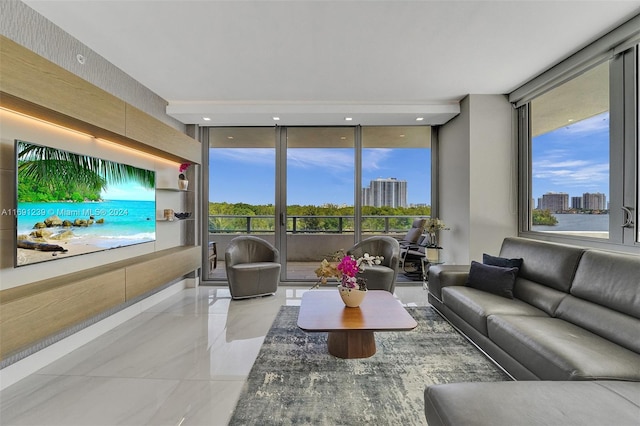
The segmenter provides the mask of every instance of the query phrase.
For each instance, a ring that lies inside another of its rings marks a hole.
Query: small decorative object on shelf
[[[362,272],[362,265],[366,263],[369,265],[380,264],[383,259],[381,256],[370,256],[367,252],[363,256],[357,259],[354,256],[345,254],[344,250],[341,250],[330,256],[331,261],[324,259],[321,263],[319,268],[315,270],[318,280],[312,288],[317,288],[322,284],[326,284],[329,278],[336,278],[339,284],[338,288],[343,301],[347,307],[359,307],[367,292],[366,281],[363,277],[357,277],[358,272]]]
[[[181,220],[186,219],[190,217],[192,213],[190,212],[175,212],[174,215],[177,219]]]
[[[443,230],[448,230],[451,228],[446,227],[445,223],[441,220],[437,218],[429,218],[426,223],[424,230],[428,233],[429,237],[429,243],[427,247],[434,248],[439,248],[438,235],[438,231]]]
[[[182,163],[180,166],[179,170],[178,183],[178,188],[182,190],[187,190],[189,182],[186,177],[184,173],[191,165],[191,163]]]
[[[163,214],[164,212],[164,219],[168,221],[173,221],[174,213],[175,212],[171,209],[164,209]]]

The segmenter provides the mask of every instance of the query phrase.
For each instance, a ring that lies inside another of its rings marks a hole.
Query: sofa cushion
[[[510,258],[524,258],[524,260],[518,276],[561,291],[568,292],[572,282],[579,261],[585,249],[577,247],[532,240],[515,237],[504,238],[499,257]]]
[[[490,265],[502,267],[512,268],[514,267],[519,269],[522,267],[523,259],[521,258],[516,258],[512,259],[494,256],[484,253],[483,256],[483,264]]]
[[[582,299],[577,298],[571,295],[567,295],[561,302],[556,311],[556,317],[560,318],[577,325],[631,350],[640,354],[640,320],[634,317]]]
[[[604,381],[600,382],[551,382],[547,381],[535,382],[462,383],[441,384],[428,386],[424,391],[425,405],[425,415],[429,426],[477,425],[517,425],[521,426],[538,425],[562,425],[599,426],[603,425],[636,426],[640,417],[640,383]]]
[[[545,313],[536,308],[516,299],[509,299],[479,290],[468,287],[456,286],[442,288],[442,294],[443,302],[446,306],[483,335],[487,336],[487,317],[493,314],[516,315],[546,316]]]
[[[485,265],[478,262],[472,261],[466,285],[473,288],[491,293],[511,299],[513,298],[513,289],[518,272],[518,268],[507,268],[489,265]]]
[[[587,250],[579,263],[571,289],[571,294],[577,297],[612,309],[640,319],[640,256],[627,254],[613,253],[603,251]]]
[[[640,355],[571,323],[558,318],[527,316],[492,315],[487,318],[488,337],[502,349],[543,380],[625,380],[640,381]]]

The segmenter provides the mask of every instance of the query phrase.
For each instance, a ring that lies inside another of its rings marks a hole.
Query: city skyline
[[[602,193],[584,193],[579,196],[572,196],[565,192],[549,192],[538,198],[535,205],[537,209],[544,210],[549,210],[553,212],[566,211],[573,209],[580,210],[608,210],[608,203],[606,194]]]
[[[581,195],[585,193],[602,193],[609,197],[609,113],[605,112],[554,130],[550,132],[534,137],[532,143],[532,197],[537,200],[547,193],[559,193],[563,192],[572,195]]]

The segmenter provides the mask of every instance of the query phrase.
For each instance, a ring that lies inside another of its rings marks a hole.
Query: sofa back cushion
[[[524,258],[519,274],[520,277],[560,291],[568,293],[580,259],[585,249],[577,247],[513,237],[504,238],[499,257],[512,258]]]
[[[556,311],[556,317],[572,323],[634,352],[640,354],[640,320],[634,317],[576,297],[569,295],[561,301]]]
[[[557,317],[573,323],[635,352],[640,353],[640,256],[606,252],[595,250],[587,250],[581,260],[571,290],[571,295],[562,300],[556,311]]]
[[[586,251],[579,264],[571,290],[572,295],[640,319],[640,256],[594,250]]]

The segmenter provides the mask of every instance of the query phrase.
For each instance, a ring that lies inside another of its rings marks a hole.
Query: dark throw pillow
[[[487,265],[497,266],[502,267],[511,268],[515,267],[520,269],[522,267],[523,259],[521,258],[515,258],[511,259],[500,257],[492,256],[485,253],[483,256],[483,263]]]
[[[518,268],[513,267],[509,268],[483,264],[472,260],[466,286],[508,298],[513,299],[513,289],[518,272]]]

